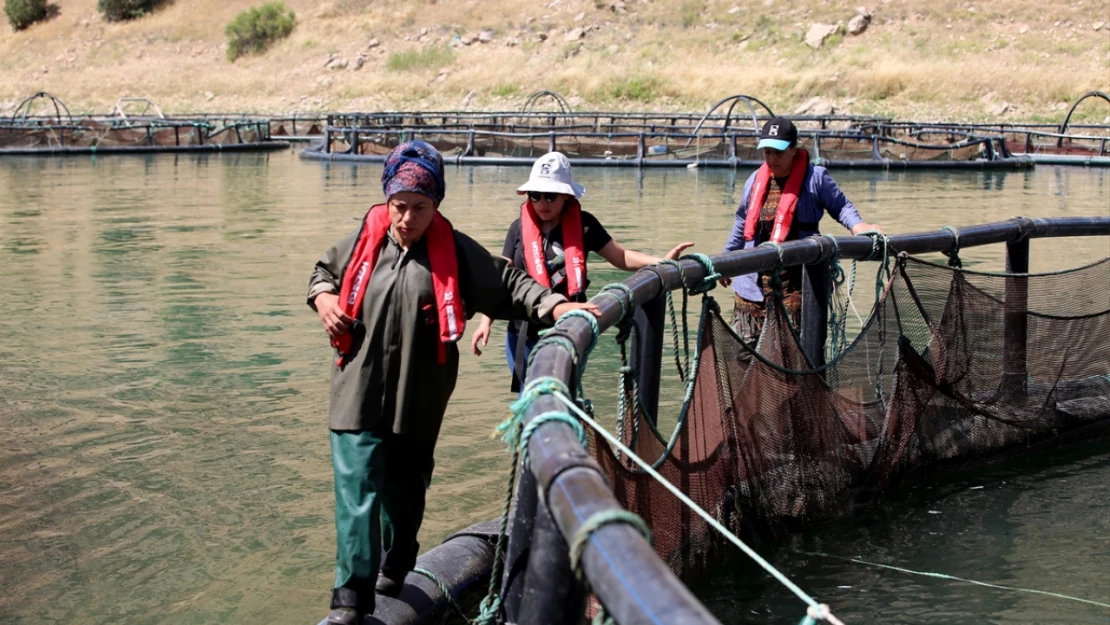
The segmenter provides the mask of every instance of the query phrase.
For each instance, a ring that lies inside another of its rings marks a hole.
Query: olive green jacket
[[[361,431],[392,426],[392,432],[431,442],[436,441],[449,398],[455,387],[458,370],[459,352],[456,343],[447,344],[445,362],[439,363],[438,313],[425,239],[411,245],[406,252],[389,233],[381,249],[367,287],[360,317],[364,330],[354,332],[353,351],[342,368],[333,363],[332,369],[329,429],[343,431]],[[567,299],[547,289],[500,257],[495,257],[467,235],[455,230],[460,290],[468,319],[477,311],[496,319],[527,320],[550,326],[554,307]],[[359,234],[358,229],[328,250],[316,265],[309,282],[308,303],[315,310],[314,297],[323,292],[338,293],[345,267],[350,259]]]

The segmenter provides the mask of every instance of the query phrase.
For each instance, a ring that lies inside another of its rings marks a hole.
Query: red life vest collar
[[[584,235],[582,226],[581,209],[579,202],[572,198],[566,200],[561,219],[562,234],[567,278],[567,297],[571,298],[585,291],[586,275],[586,252],[583,241]],[[540,221],[530,200],[526,200],[521,206],[521,236],[526,268],[529,276],[550,289],[551,281],[548,272]]]
[[[465,313],[459,292],[458,263],[455,248],[454,230],[450,222],[437,211],[425,235],[432,275],[433,288],[437,304],[440,342],[439,362],[444,363],[446,354],[444,344],[457,341],[462,335],[465,327]],[[344,271],[339,296],[339,304],[345,314],[354,319],[359,319],[365,294],[374,266],[391,225],[387,206],[383,204],[372,207],[366,215],[351,257]],[[348,330],[332,339],[332,344],[339,352],[338,366],[342,366],[352,347],[352,336]]]
[[[785,240],[790,231],[800,190],[809,165],[809,156],[807,151],[799,148],[795,154],[788,179],[776,209],[774,224],[769,241],[779,244]],[[744,228],[744,240],[749,241],[754,240],[763,204],[767,196],[772,175],[768,165],[764,162],[757,171],[748,204]]]

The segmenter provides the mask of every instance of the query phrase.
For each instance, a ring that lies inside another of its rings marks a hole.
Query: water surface
[[[379,166],[325,165],[282,154],[0,160],[0,461],[0,623],[134,624],[315,623],[324,611],[333,574],[332,485],[326,433],[329,346],[318,319],[303,303],[306,281],[316,258],[380,198]],[[938,566],[937,553],[959,554],[949,572],[1107,597],[1107,449],[1024,478],[1022,468],[990,478],[983,490],[897,501],[877,514],[817,534],[820,550],[890,559],[910,568]],[[1110,171],[1043,167],[1031,172],[834,172],[866,218],[895,233],[1029,216],[1110,215]],[[485,357],[463,357],[460,382],[445,421],[421,543],[429,548],[454,531],[500,514],[508,459],[501,444],[489,437],[512,397],[500,352],[500,323]],[[584,202],[625,246],[662,253],[680,240],[696,240],[696,251],[717,252],[727,236],[747,171],[633,171],[579,168],[578,178],[588,189]],[[786,560],[786,568],[805,586],[863,622],[932,622],[929,609],[965,591],[840,563]],[[527,177],[527,168],[450,168],[444,211],[457,226],[497,252],[520,203],[513,190]],[[799,615],[769,584],[728,571],[699,591],[723,622],[797,622]],[[1056,607],[1040,600],[993,595],[955,607],[945,623],[1038,623]],[[1110,253],[1107,239],[1034,241],[1031,269],[1041,271],[1080,265]],[[592,361],[588,392],[603,414],[614,414],[617,355],[606,339]],[[1001,270],[1002,248],[965,249],[966,266]],[[590,259],[595,289],[623,274]],[[1107,613],[1093,609],[1069,613],[1072,622],[1106,622]],[[663,409],[676,410],[680,396],[664,393]],[[868,286],[858,288],[858,310],[868,308]],[[874,270],[860,265],[861,284],[869,284]],[[826,219],[827,232],[843,231]]]

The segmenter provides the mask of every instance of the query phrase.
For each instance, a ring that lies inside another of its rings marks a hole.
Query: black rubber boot
[[[368,602],[365,595],[369,593],[361,593],[349,588],[341,587],[333,589],[330,606],[331,610],[326,621],[330,625],[361,625],[364,616],[373,612],[374,606],[372,592]]]
[[[375,592],[381,595],[395,598],[399,596],[404,586],[404,581],[407,574],[402,575],[398,577],[394,575],[388,575],[383,572],[379,575],[375,587]]]

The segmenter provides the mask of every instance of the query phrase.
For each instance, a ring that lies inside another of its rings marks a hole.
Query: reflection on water
[[[315,316],[303,305],[304,288],[314,259],[380,198],[379,167],[303,163],[292,154],[0,160],[0,286],[5,312],[0,327],[0,623],[310,623],[323,612],[332,575],[332,489],[325,430],[329,347]],[[1042,168],[1032,172],[837,172],[836,177],[866,218],[899,233],[1015,217],[1107,214],[1109,174],[1098,170]],[[661,252],[680,240],[697,240],[696,251],[717,252],[726,238],[747,172],[578,169],[588,192],[583,202],[626,246]],[[456,529],[498,515],[509,458],[490,434],[512,398],[499,348],[480,358],[466,356],[438,450],[437,467],[421,542],[428,548]],[[959,499],[958,505],[980,520],[955,535],[966,547],[966,562],[984,562],[981,578],[1000,564],[997,538],[1015,532],[1007,518],[1022,506],[1021,542],[1051,541],[1058,533],[1055,517],[1035,512],[1048,496],[1068,510],[1077,532],[1058,547],[1061,560],[1020,559],[1005,564],[1023,582],[1057,574],[1081,577],[1100,561],[1080,544],[1104,540],[1107,506],[1096,488],[1058,489],[1055,481],[1033,482],[1020,498]],[[521,201],[513,190],[527,177],[527,168],[451,168],[444,211],[457,227],[497,251]],[[946,505],[905,504],[863,532],[847,526],[836,538],[847,552],[864,554],[876,535],[892,558],[929,552],[953,539],[948,530],[935,536],[919,526],[925,507]],[[1036,241],[1031,258],[1034,272],[1078,265],[1110,253],[1106,239]],[[589,392],[603,415],[614,412],[617,354],[608,340],[592,359]],[[904,579],[881,592],[909,594],[916,606],[942,600],[935,588]],[[1001,248],[965,249],[965,264],[991,270],[1002,268]],[[1068,473],[1078,482],[1105,484],[1105,462],[1091,460]],[[878,585],[872,572],[840,566],[846,584]],[[590,259],[595,288],[622,275]],[[747,608],[738,604],[717,612],[724,621],[746,622]],[[746,596],[774,606],[774,590],[762,586]],[[1014,609],[1005,612],[1008,622],[1037,622]],[[664,393],[664,409],[678,406],[677,393]],[[858,308],[866,311],[868,288],[860,288]],[[490,347],[504,338],[499,324]]]

